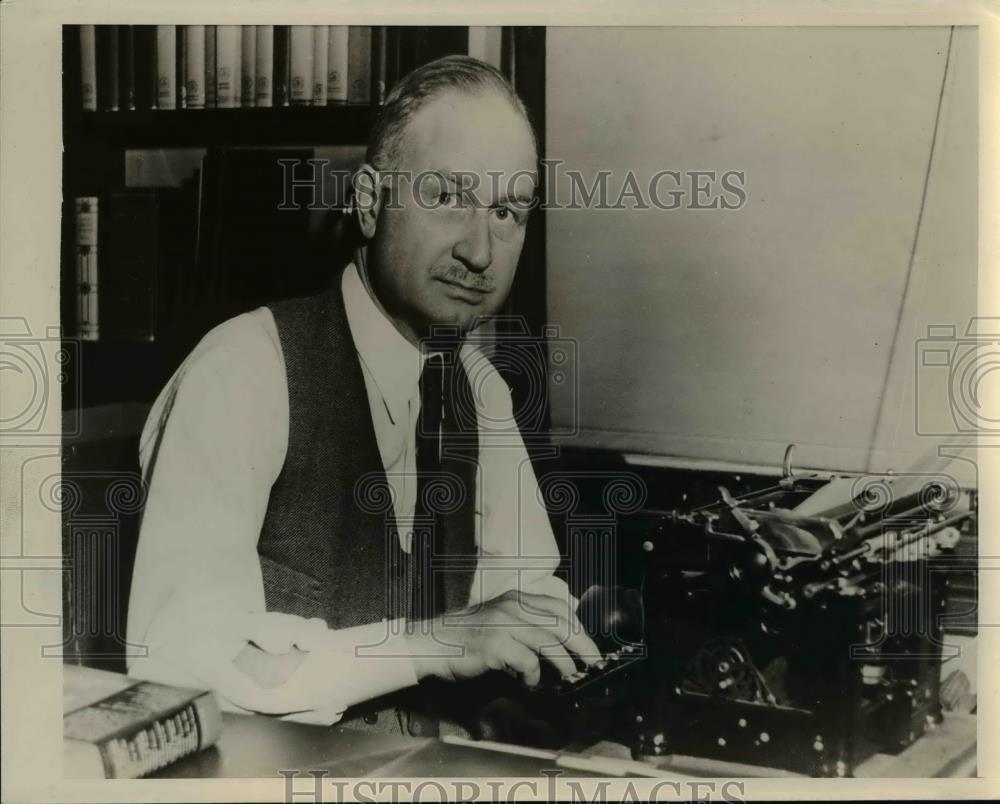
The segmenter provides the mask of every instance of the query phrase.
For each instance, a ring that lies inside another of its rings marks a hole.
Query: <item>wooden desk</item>
[[[354,731],[345,726],[323,727],[289,723],[266,717],[225,714],[223,735],[216,746],[161,770],[156,776],[163,778],[276,778],[284,771],[295,771],[302,777],[310,771],[323,770],[331,777],[467,777],[539,776],[542,770],[556,768],[551,762],[451,744],[435,739]],[[950,715],[941,725],[896,756],[875,754],[855,769],[858,777],[963,777],[976,775],[976,718],[968,715]],[[795,777],[787,771],[680,756],[668,756],[651,763],[656,769],[688,776],[709,777]],[[601,743],[585,747],[571,747],[591,756],[629,759],[628,750],[619,744]],[[574,771],[568,776],[585,777],[586,773]]]

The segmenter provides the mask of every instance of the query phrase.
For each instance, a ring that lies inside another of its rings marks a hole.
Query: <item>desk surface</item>
[[[294,724],[262,716],[224,715],[224,733],[216,746],[161,770],[156,776],[174,778],[275,778],[283,771],[297,771],[301,776],[312,770],[324,770],[331,777],[388,777],[421,776],[429,777],[538,776],[543,769],[554,768],[553,762],[446,743],[436,739],[353,731],[348,727],[322,727]],[[968,715],[951,715],[940,725],[898,755],[875,754],[856,768],[856,777],[914,777],[974,776],[976,771],[976,718]],[[779,770],[720,762],[693,757],[673,756],[658,758],[653,768],[698,777],[770,777],[795,775]],[[628,750],[622,745],[601,743],[579,750],[585,755],[629,759]],[[584,772],[573,771],[572,776],[587,776]],[[607,775],[596,771],[593,776]]]

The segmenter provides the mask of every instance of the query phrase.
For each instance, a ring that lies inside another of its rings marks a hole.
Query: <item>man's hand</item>
[[[429,621],[410,623],[412,630],[407,637],[418,678],[434,675],[452,681],[481,675],[490,670],[501,670],[520,676],[529,687],[537,685],[541,677],[540,656],[552,663],[562,676],[567,676],[577,671],[572,654],[589,666],[601,659],[600,651],[564,600],[547,595],[510,591],[481,605],[450,612]]]

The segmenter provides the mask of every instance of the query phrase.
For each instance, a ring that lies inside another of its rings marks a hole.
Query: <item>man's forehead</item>
[[[498,175],[507,178],[521,175],[526,180],[537,171],[537,159],[533,138],[528,124],[509,99],[497,90],[486,89],[469,93],[453,90],[445,91],[430,100],[415,113],[404,130],[400,143],[399,168],[404,170],[433,171],[448,173],[471,173],[479,176]]]

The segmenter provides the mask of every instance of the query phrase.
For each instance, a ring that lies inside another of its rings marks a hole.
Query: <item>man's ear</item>
[[[352,209],[359,230],[365,240],[369,240],[374,236],[378,217],[381,207],[383,188],[378,171],[370,165],[366,163],[359,167],[354,177],[354,193]]]

